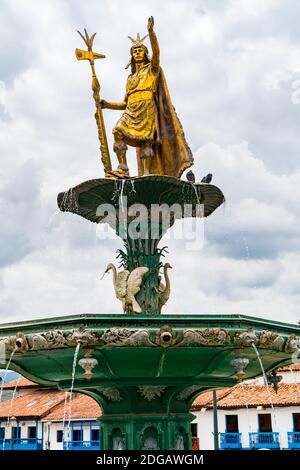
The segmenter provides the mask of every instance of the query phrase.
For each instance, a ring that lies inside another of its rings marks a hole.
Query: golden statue
[[[127,145],[137,147],[137,154],[139,175],[146,175],[153,174],[180,177],[183,171],[192,165],[193,161],[192,154],[185,139],[181,124],[172,105],[164,75],[160,65],[160,55],[159,46],[154,29],[154,20],[151,16],[148,21],[148,31],[153,54],[150,60],[147,47],[143,43],[147,36],[142,38],[138,34],[136,39],[129,37],[133,44],[130,50],[131,58],[126,68],[131,67],[131,73],[127,80],[125,97],[123,102],[113,103],[101,100],[102,108],[125,110],[113,130],[114,140],[114,150],[117,155],[119,163],[117,173],[128,177],[129,172],[126,157]]]
[[[139,176],[154,174],[159,175],[168,175],[180,178],[182,172],[193,164],[193,157],[190,149],[186,141],[182,127],[171,101],[164,74],[160,64],[160,55],[159,46],[154,29],[154,20],[151,16],[148,21],[148,31],[153,55],[149,58],[148,49],[143,43],[148,35],[141,38],[139,33],[135,39],[129,36],[133,44],[130,50],[131,58],[126,68],[131,67],[131,73],[127,79],[126,90],[124,101],[115,103],[100,99],[100,86],[94,70],[94,58],[103,58],[103,55],[94,53],[92,49],[94,34],[90,39],[85,30],[86,36],[81,35],[88,47],[88,52],[76,50],[77,59],[87,59],[91,63],[93,79],[92,86],[96,107],[96,119],[98,127],[101,153],[106,177],[129,177],[129,170],[126,157],[127,145],[136,147]],[[114,140],[114,150],[117,156],[119,164],[117,170],[112,171],[101,108],[105,108],[124,111],[113,130]]]

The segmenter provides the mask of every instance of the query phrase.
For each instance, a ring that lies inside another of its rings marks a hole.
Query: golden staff
[[[94,64],[94,59],[105,58],[105,55],[96,53],[92,50],[93,43],[96,33],[94,33],[90,38],[85,28],[85,37],[78,31],[77,31],[84,41],[88,48],[88,52],[77,48],[75,51],[76,56],[78,60],[87,60],[90,62],[92,73],[92,84],[93,96],[95,101],[96,109],[95,117],[98,129],[98,134],[100,145],[101,159],[104,167],[105,175],[106,175],[112,171],[112,168],[107,139],[106,134],[103,116],[101,105],[100,94],[100,84],[96,75]]]

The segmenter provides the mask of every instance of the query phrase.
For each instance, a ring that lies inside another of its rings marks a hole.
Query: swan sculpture
[[[141,267],[135,268],[131,273],[127,270],[122,271],[118,272],[115,266],[112,263],[108,264],[104,274],[112,270],[113,274],[113,280],[116,297],[122,302],[124,313],[127,308],[136,313],[140,313],[143,311],[134,296],[139,292],[141,285],[143,277],[149,270],[147,267]]]
[[[160,282],[158,290],[158,304],[159,312],[161,312],[162,306],[166,304],[169,298],[170,294],[170,281],[167,270],[172,268],[172,267],[169,263],[165,263],[163,271],[164,271],[165,285],[161,282]]]

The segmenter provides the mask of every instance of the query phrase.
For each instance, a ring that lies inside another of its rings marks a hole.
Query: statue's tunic
[[[154,143],[159,141],[159,126],[157,109],[154,98],[157,89],[158,73],[154,73],[149,63],[138,70],[133,74],[128,77],[126,87],[126,98],[127,105],[125,110],[115,127],[114,132],[121,132],[124,137],[125,142],[131,145],[138,147],[144,142]]]

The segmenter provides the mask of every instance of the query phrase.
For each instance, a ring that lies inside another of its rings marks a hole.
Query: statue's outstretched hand
[[[149,32],[153,31],[154,25],[154,19],[152,15],[150,18],[149,16],[148,23],[147,27],[148,31]]]
[[[100,102],[101,108],[104,109],[108,108],[109,103],[107,101],[103,99],[101,99]]]

